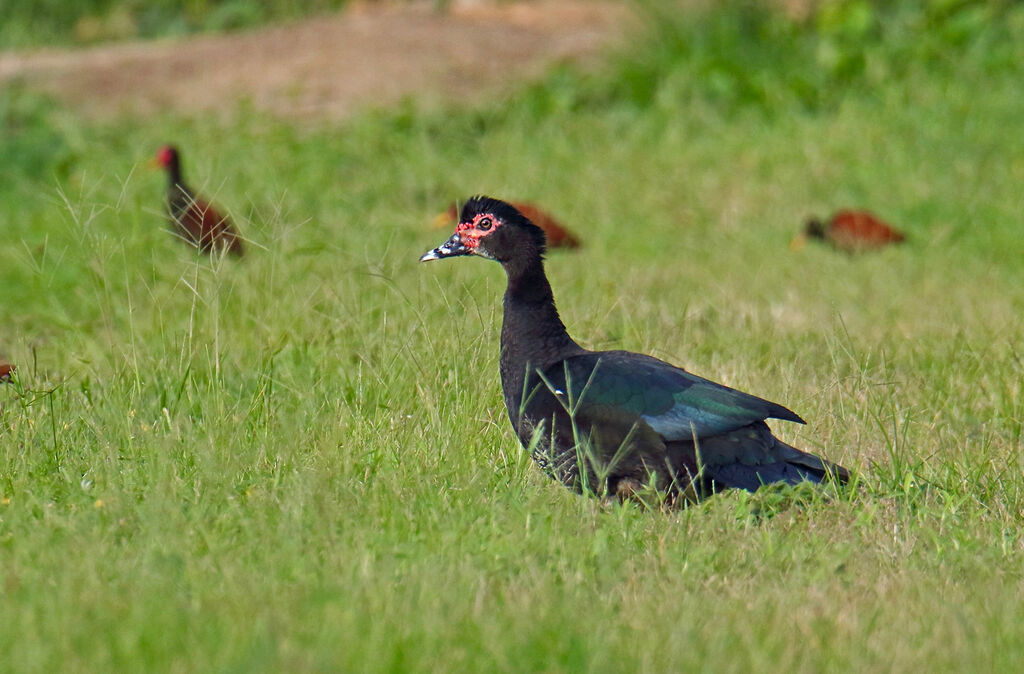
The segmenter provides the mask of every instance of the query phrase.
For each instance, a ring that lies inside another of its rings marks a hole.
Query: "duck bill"
[[[792,239],[789,245],[789,250],[796,252],[801,251],[805,247],[807,242],[807,238],[806,234],[801,233]]]
[[[419,261],[423,262],[441,259],[451,257],[462,256],[471,254],[472,250],[464,245],[459,234],[455,233],[445,242],[441,245],[427,252],[420,257]]]

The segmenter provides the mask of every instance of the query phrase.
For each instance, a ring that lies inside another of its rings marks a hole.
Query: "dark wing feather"
[[[754,490],[763,484],[778,482],[793,484],[806,480],[821,482],[830,472],[843,482],[849,477],[845,469],[792,447],[774,437],[765,422],[769,417],[804,423],[801,418],[781,405],[712,382],[649,356],[620,351],[579,354],[551,365],[541,376],[543,382],[531,388],[522,410],[528,423],[519,435],[525,446],[530,444],[532,426],[550,422],[551,444],[564,449],[559,465],[575,460],[578,437],[588,438],[595,466],[602,465],[610,485],[623,478],[643,483],[653,474],[659,475],[659,488],[690,490],[697,496],[732,487]],[[574,472],[556,476],[572,484]]]
[[[554,387],[563,391],[579,419],[606,422],[610,416],[621,417],[631,425],[643,421],[667,441],[691,440],[720,435],[768,418],[774,418],[804,423],[799,416],[778,404],[741,392],[692,374],[653,357],[621,351],[591,353],[569,358],[551,367],[545,375]]]

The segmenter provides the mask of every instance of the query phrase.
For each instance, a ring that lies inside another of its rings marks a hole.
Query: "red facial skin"
[[[478,247],[481,239],[490,234],[504,223],[493,215],[486,213],[475,215],[472,221],[468,222],[460,222],[456,228],[455,233],[459,235],[461,243],[467,248],[474,250]],[[486,219],[492,223],[488,229],[482,231],[479,227],[479,224]]]

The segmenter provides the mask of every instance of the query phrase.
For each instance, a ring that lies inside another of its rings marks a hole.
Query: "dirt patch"
[[[432,2],[356,5],[344,12],[240,34],[196,37],[180,41],[121,44],[76,50],[50,50],[0,53],[0,82],[20,80],[55,95],[89,114],[104,116],[120,113],[141,114],[168,109],[191,112],[232,109],[241,100],[249,100],[258,108],[291,117],[342,116],[357,108],[390,104],[406,96],[457,97],[500,88],[510,82],[536,76],[554,61],[586,59],[595,55],[611,41],[624,35],[629,15],[624,3],[587,0],[550,0],[493,4],[466,0],[439,12]]]

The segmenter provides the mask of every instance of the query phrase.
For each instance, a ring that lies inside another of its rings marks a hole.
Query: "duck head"
[[[447,241],[421,256],[420,261],[424,262],[451,257],[474,255],[499,262],[505,265],[513,260],[534,256],[542,257],[546,246],[545,233],[511,205],[503,201],[485,196],[476,196],[468,200],[462,207],[455,231]]]

